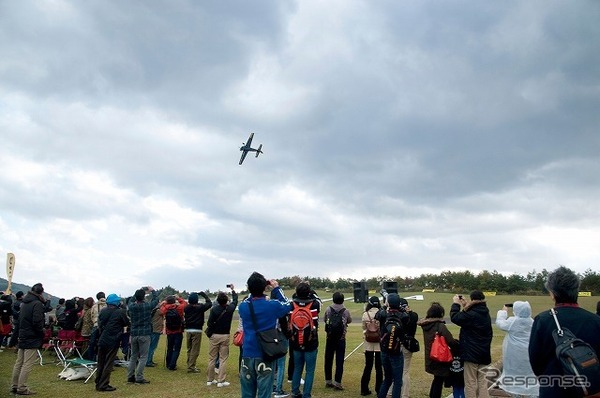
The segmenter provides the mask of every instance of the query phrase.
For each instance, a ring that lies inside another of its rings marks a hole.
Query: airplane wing
[[[243,152],[241,156],[241,158],[239,162],[239,165],[243,165],[242,164],[245,158],[248,153],[248,151],[246,150],[242,150]]]
[[[246,143],[246,147],[249,148],[251,147],[251,144],[253,139],[254,133],[251,133]]]

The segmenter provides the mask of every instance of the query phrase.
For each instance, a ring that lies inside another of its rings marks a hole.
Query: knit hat
[[[106,299],[106,303],[109,305],[111,305],[118,306],[121,302],[120,298],[118,295],[114,294],[110,294]]]
[[[398,294],[396,293],[389,293],[387,297],[387,303],[390,309],[399,309],[401,304],[400,298]]]
[[[199,300],[199,298],[198,294],[194,292],[195,293],[191,293],[188,298],[188,303],[191,304],[197,304]]]

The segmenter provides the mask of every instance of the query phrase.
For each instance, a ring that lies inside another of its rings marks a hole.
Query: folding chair
[[[84,359],[80,358],[74,358],[72,359],[66,359],[66,363],[63,372],[69,368],[69,367],[73,367],[78,366],[85,368],[89,373],[87,377],[84,382],[85,385],[89,380],[95,373],[97,369],[97,362]]]
[[[78,333],[75,331],[71,331],[61,330],[58,332],[58,336],[54,344],[54,349],[58,359],[61,364],[66,368],[67,360],[71,355],[76,354],[79,359],[83,359],[78,347],[77,340],[78,342]]]
[[[44,329],[44,339],[43,341],[41,350],[37,350],[38,354],[38,356],[40,359],[40,365],[44,367],[44,354],[51,349],[54,350],[54,345],[56,342],[55,343],[54,338],[52,335],[52,329],[48,328],[49,329]]]

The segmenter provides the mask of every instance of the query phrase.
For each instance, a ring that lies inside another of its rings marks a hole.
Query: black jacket
[[[491,363],[491,344],[493,336],[490,314],[485,301],[474,300],[467,304],[463,310],[460,309],[460,304],[455,303],[451,305],[450,315],[451,321],[455,324],[461,327],[459,335],[459,339],[461,347],[461,356],[463,360],[478,364],[486,365]]]
[[[38,349],[42,347],[44,335],[45,309],[46,300],[39,294],[30,291],[24,296],[20,311],[19,324],[18,349]]]
[[[124,328],[129,326],[130,322],[125,309],[120,308],[113,305],[108,305],[99,313],[98,320],[98,329],[100,337],[99,336],[98,346],[105,348],[118,348],[120,343]]]
[[[238,300],[238,296],[236,292],[232,290],[232,301],[225,306],[218,304],[212,307],[209,316],[207,324],[210,326],[212,333],[217,334],[230,334],[232,320],[233,314],[237,306]]]
[[[529,358],[534,373],[538,376],[563,375],[562,368],[555,354],[556,346],[552,334],[556,328],[556,324],[550,311],[546,310],[535,317],[529,341]],[[600,317],[580,307],[559,306],[555,308],[559,322],[562,328],[567,328],[577,337],[591,345],[600,358]],[[580,397],[581,393],[576,390],[568,390],[557,387],[540,387],[540,397]]]
[[[204,327],[205,319],[205,312],[211,309],[212,305],[211,301],[205,293],[201,292],[200,294],[205,298],[205,303],[201,304],[202,303],[190,304],[186,305],[184,309],[185,329],[201,329]]]

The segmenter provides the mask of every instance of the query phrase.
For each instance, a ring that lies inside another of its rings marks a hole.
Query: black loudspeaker
[[[398,293],[398,283],[394,281],[384,281],[382,284],[382,288],[386,290],[388,294],[391,293]]]
[[[363,303],[368,301],[368,291],[365,280],[361,282],[353,282],[354,300],[355,303]]]

